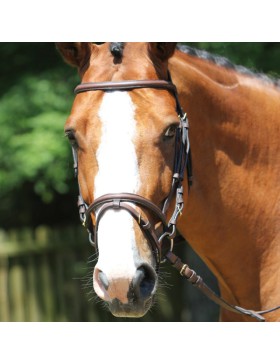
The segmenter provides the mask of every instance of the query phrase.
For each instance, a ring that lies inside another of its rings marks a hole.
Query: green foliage
[[[73,98],[69,94],[69,84],[65,84],[62,79],[58,79],[58,74],[47,71],[38,77],[29,75],[22,77],[19,83],[10,88],[2,98],[0,106],[0,142],[1,146],[0,153],[1,168],[0,175],[1,194],[7,194],[20,187],[23,182],[30,181],[34,183],[34,189],[42,198],[45,203],[51,201],[54,191],[61,193],[67,192],[68,163],[66,158],[69,148],[64,139],[63,126],[70,109]]]

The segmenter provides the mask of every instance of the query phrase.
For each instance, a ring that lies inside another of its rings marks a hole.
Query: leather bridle
[[[88,230],[90,243],[98,249],[98,227],[101,219],[105,212],[111,209],[126,210],[134,219],[138,224],[143,234],[149,243],[152,249],[158,270],[159,265],[167,252],[172,250],[173,246],[173,240],[176,234],[176,226],[177,220],[183,209],[183,179],[187,168],[188,183],[190,187],[192,178],[190,147],[188,133],[189,126],[187,116],[183,111],[180,105],[176,87],[171,81],[159,80],[129,80],[127,81],[103,82],[84,83],[77,86],[74,92],[77,94],[89,91],[128,91],[141,88],[150,88],[166,90],[170,92],[174,95],[176,102],[176,110],[180,121],[176,131],[175,142],[175,152],[172,183],[171,189],[169,194],[165,199],[162,210],[152,202],[143,197],[133,193],[114,193],[101,196],[95,200],[89,205],[86,204],[82,197],[81,191],[79,191],[78,204],[81,222]],[[174,211],[170,220],[167,223],[166,213],[171,201],[175,197],[176,201]],[[76,148],[73,146],[73,153],[75,174],[77,175],[78,171],[78,161]],[[147,211],[153,218],[154,223],[143,217],[142,210]],[[91,217],[92,212],[95,216],[95,226],[93,225]],[[154,226],[158,223],[161,223],[161,228]],[[160,230],[162,231],[160,235],[156,232]],[[134,207],[137,206],[138,210]]]
[[[172,184],[169,195],[165,199],[162,210],[152,202],[141,196],[131,193],[117,193],[107,194],[99,197],[88,206],[83,199],[79,185],[78,205],[81,223],[88,229],[90,243],[98,250],[98,227],[101,219],[106,211],[111,210],[124,210],[128,212],[138,224],[143,234],[151,246],[156,263],[156,271],[158,271],[159,266],[163,258],[169,261],[180,273],[184,277],[194,286],[201,290],[206,296],[217,304],[226,309],[233,312],[250,316],[260,321],[266,321],[262,315],[276,310],[280,308],[280,305],[269,310],[259,311],[249,310],[229,303],[220,297],[210,288],[205,284],[200,276],[186,264],[182,263],[181,259],[172,252],[173,248],[173,242],[176,238],[176,229],[177,220],[182,211],[184,206],[183,195],[183,182],[186,171],[189,190],[192,183],[192,174],[191,153],[188,133],[189,129],[187,114],[183,112],[180,104],[176,87],[172,82],[170,75],[168,73],[168,81],[162,80],[132,80],[109,82],[98,82],[82,83],[75,88],[75,94],[91,91],[128,91],[143,88],[149,88],[166,90],[172,93],[176,101],[176,109],[180,122],[176,132],[175,149]],[[171,201],[175,196],[175,207],[171,219],[167,222],[166,213],[170,205]],[[76,148],[72,147],[73,154],[75,175],[78,176],[78,158]],[[143,217],[142,210],[149,212],[155,222],[153,224],[147,219]],[[95,214],[95,227],[91,218],[91,214]],[[156,223],[160,223],[161,229],[155,227]],[[156,231],[161,230],[160,236]],[[179,240],[181,236],[177,236]]]

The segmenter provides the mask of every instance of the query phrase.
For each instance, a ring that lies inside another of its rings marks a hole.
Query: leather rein
[[[188,189],[190,190],[192,183],[192,174],[191,153],[188,133],[189,129],[189,125],[187,114],[183,112],[180,104],[176,87],[172,82],[170,75],[168,73],[168,81],[162,80],[135,80],[81,83],[74,90],[75,94],[92,91],[128,91],[143,88],[149,88],[166,90],[172,93],[176,102],[176,109],[180,122],[176,132],[175,149],[172,184],[169,195],[165,199],[162,210],[152,202],[141,196],[131,193],[114,193],[101,196],[96,199],[88,206],[83,199],[79,185],[78,207],[81,223],[87,228],[90,243],[98,250],[98,227],[101,219],[105,212],[109,210],[125,210],[134,218],[151,247],[156,263],[156,271],[158,272],[160,263],[164,260],[169,261],[190,283],[201,291],[210,299],[222,307],[233,312],[250,316],[260,321],[266,321],[262,315],[280,308],[280,305],[270,310],[260,311],[249,310],[229,303],[224,300],[220,297],[205,284],[200,276],[186,264],[182,262],[180,258],[173,253],[173,249],[174,241],[180,240],[180,236],[176,236],[176,225],[179,215],[181,215],[184,206],[183,197],[183,182],[185,171],[187,171]],[[175,196],[175,207],[171,219],[167,222],[166,217],[166,213],[172,200]],[[75,176],[78,177],[78,157],[77,150],[72,146]],[[148,219],[143,217],[142,210],[149,212],[155,222],[151,223]],[[158,235],[159,226],[155,227],[156,223],[160,223],[162,232]],[[95,225],[93,225],[91,214],[95,215]],[[134,206],[138,207],[137,211]]]

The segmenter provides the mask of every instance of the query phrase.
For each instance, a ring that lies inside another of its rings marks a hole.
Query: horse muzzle
[[[128,277],[128,275],[124,276],[118,276],[108,275],[97,267],[94,269],[94,289],[97,295],[108,304],[110,310],[113,315],[119,317],[140,317],[144,316],[151,306],[153,302],[153,298],[157,288],[157,274],[153,267],[147,263],[143,263],[137,268],[135,272]]]

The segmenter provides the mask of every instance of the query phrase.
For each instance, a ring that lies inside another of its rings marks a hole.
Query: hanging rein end
[[[262,315],[262,313],[266,313],[265,311],[261,312],[257,312],[252,310],[245,309],[241,307],[232,305],[226,302],[208,287],[203,281],[203,280],[194,270],[190,269],[188,265],[183,263],[179,257],[175,255],[171,250],[165,255],[166,259],[170,262],[173,267],[194,286],[201,290],[201,292],[205,294],[208,298],[225,309],[237,313],[246,315],[251,317],[261,322],[265,322],[265,318]]]
[[[260,322],[264,322],[266,321],[264,317],[260,314],[257,312],[252,310],[248,310],[238,306],[235,306],[235,308],[240,312],[238,313],[244,314],[253,318]]]

